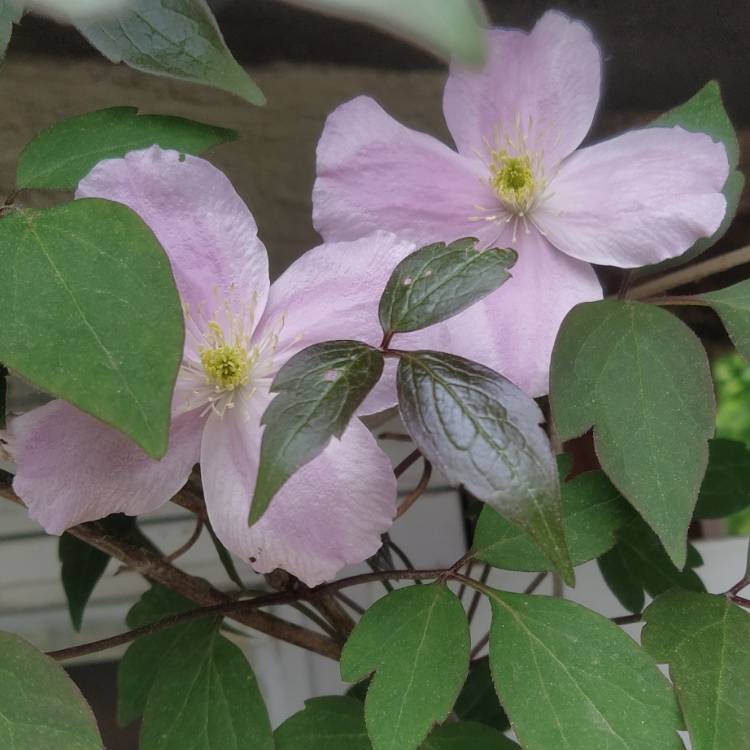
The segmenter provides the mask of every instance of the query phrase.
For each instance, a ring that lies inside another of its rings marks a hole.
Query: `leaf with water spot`
[[[464,682],[469,664],[469,630],[464,610],[456,596],[443,584],[436,583],[431,585],[411,586],[393,591],[370,607],[355,628],[344,647],[341,659],[341,675],[346,682],[356,682],[375,672],[365,700],[366,724],[374,750],[416,750],[434,724],[445,719],[451,710]]]

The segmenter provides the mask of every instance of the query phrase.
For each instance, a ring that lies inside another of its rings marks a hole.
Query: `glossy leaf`
[[[23,10],[21,0],[0,0],[0,63],[4,60],[7,47],[10,41],[13,29],[13,25],[19,22],[23,14]]]
[[[552,597],[515,594],[486,589],[493,610],[490,640],[490,661],[498,694],[524,750],[549,750],[553,748],[574,748],[578,750],[675,750],[684,748],[677,734],[681,718],[671,686],[648,655],[619,627],[600,615],[568,600]]]
[[[654,597],[673,587],[701,591],[705,590],[703,583],[693,569],[702,565],[701,556],[692,545],[688,545],[688,554],[685,568],[681,571],[674,565],[657,537],[640,518],[636,518],[618,531],[618,543],[598,560],[599,567],[609,587],[624,607],[633,612],[641,612],[645,602],[644,591]]]
[[[79,22],[77,27],[90,43],[113,63],[123,62],[136,70],[212,86],[241,97],[251,103],[260,105],[265,103],[265,98],[259,88],[232,56],[226,45],[212,12],[205,0],[131,0],[116,17],[97,21]]]
[[[698,297],[708,303],[717,313],[721,319],[732,341],[739,352],[746,360],[750,360],[750,280],[746,280],[737,284],[712,292],[703,294]]]
[[[405,425],[421,451],[450,481],[463,484],[471,493],[517,525],[544,550],[546,555],[569,583],[573,582],[573,572],[563,532],[559,485],[556,464],[547,437],[539,425],[543,417],[536,403],[504,377],[486,367],[462,358],[438,352],[407,352],[401,356],[398,369],[399,408]]]
[[[485,657],[472,662],[467,678],[453,709],[456,716],[463,721],[470,722],[477,722],[494,728],[503,731],[511,727],[508,719],[498,700],[492,680],[488,658]]]
[[[693,750],[714,750],[746,747],[750,736],[750,615],[724,597],[673,590],[658,598],[643,614],[647,624],[642,635],[644,647],[659,663],[667,663],[690,734]]]
[[[564,320],[553,351],[550,396],[555,423],[562,441],[581,435],[593,426],[595,448],[601,464],[611,481],[657,533],[675,564],[682,568],[686,558],[687,532],[708,461],[708,440],[714,433],[715,407],[711,375],[704,349],[698,339],[681,321],[663,309],[642,303],[608,300],[577,305]]]
[[[745,182],[743,174],[737,169],[739,161],[739,144],[735,130],[724,107],[719,86],[716,81],[710,81],[701,90],[685,103],[665,113],[654,121],[653,126],[666,127],[679,126],[691,132],[707,133],[714,141],[722,143],[726,149],[730,171],[722,192],[727,202],[725,217],[717,230],[711,237],[698,240],[695,244],[678,258],[669,260],[651,267],[649,271],[683,264],[693,259],[715,244],[726,233],[736,214]]]
[[[561,471],[561,489],[563,520],[565,534],[573,565],[577,566],[602,555],[615,545],[617,531],[634,516],[634,512],[601,470],[582,473],[567,483],[563,480],[565,471]],[[475,532],[473,548],[476,552],[476,558],[497,567],[510,570],[537,571],[551,570],[553,566],[538,546],[516,527],[510,524],[491,508],[486,506],[481,513]]]
[[[520,750],[519,746],[501,734],[497,730],[479,723],[471,722],[460,722],[456,723],[447,723],[435,729],[419,750]]]
[[[208,619],[183,624],[139,638],[129,646],[118,667],[118,703],[117,712],[119,725],[126,726],[142,716],[149,694],[163,661],[172,651],[180,648],[181,643],[188,644],[200,635],[211,633],[216,626],[215,621]],[[127,620],[128,628],[133,629],[147,625],[169,616],[194,608],[190,601],[171,591],[155,586],[144,594],[128,613]]]
[[[0,360],[38,387],[69,402],[130,436],[151,456],[159,458],[167,448],[172,390],[182,356],[183,336],[182,311],[168,259],[152,232],[133,211],[120,204],[97,199],[85,199],[44,210],[16,210],[0,220],[0,256],[5,286],[0,297]]]
[[[378,0],[377,4],[369,0],[286,0],[291,3],[332,15],[369,23],[425,48],[442,58],[449,59],[454,55],[470,65],[479,65],[485,57],[484,16],[480,3],[475,0],[400,0]]]
[[[709,461],[694,514],[694,518],[722,518],[745,509],[750,503],[750,451],[746,445],[738,441],[723,439],[714,439],[709,442]]]
[[[246,747],[256,750],[273,750],[274,743],[267,711],[253,671],[240,648],[220,635],[217,627],[207,633],[203,630],[190,637],[183,633],[179,646],[172,649],[163,659],[149,694],[143,717],[139,750],[210,750]],[[190,623],[193,629],[199,623]]]
[[[271,401],[262,418],[265,429],[262,437],[260,463],[249,519],[251,526],[262,516],[275,494],[294,473],[321,453],[333,437],[340,438],[358,408],[382,374],[384,359],[379,351],[359,341],[330,341],[308,347],[294,356],[278,371],[270,390],[279,394]]]
[[[464,682],[469,664],[469,631],[465,613],[456,596],[444,585],[435,583],[430,585],[412,586],[396,590],[378,601],[365,613],[346,643],[341,658],[341,675],[346,682],[356,682],[375,672],[365,700],[366,723],[374,750],[415,750],[425,738],[434,723],[444,720],[451,710]]]
[[[158,115],[139,115],[136,107],[113,107],[66,119],[39,133],[24,149],[20,156],[16,174],[17,188],[73,188],[99,162],[105,159],[121,157],[131,151],[158,145],[165,149],[173,149],[190,154],[199,154],[215,145],[238,138],[235,131],[196,122],[182,118]]]
[[[510,277],[508,270],[517,261],[517,254],[512,250],[494,248],[481,251],[476,250],[477,240],[465,237],[450,244],[438,243],[426,246],[409,255],[397,265],[390,277],[380,301],[379,314],[381,327],[388,333],[413,331],[430,326],[453,316],[495,291]]]
[[[344,696],[325,696],[305,701],[305,708],[290,717],[274,731],[275,750],[344,750],[371,750],[372,746],[366,730],[363,704],[356,699]]]
[[[39,651],[25,640],[13,634],[0,632],[0,747],[7,750],[104,750],[94,716],[78,689],[59,664]]]

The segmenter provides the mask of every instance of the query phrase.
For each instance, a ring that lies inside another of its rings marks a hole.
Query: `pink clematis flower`
[[[489,58],[482,71],[468,70],[453,64],[444,92],[443,111],[458,152],[433,138],[400,125],[369,97],[359,97],[341,106],[329,116],[317,150],[317,178],[313,192],[315,226],[326,241],[354,240],[377,228],[388,230],[419,244],[476,236],[483,247],[510,246],[520,253],[510,281],[485,300],[422,336],[421,345],[461,354],[503,373],[534,397],[547,392],[551,350],[562,319],[575,304],[601,298],[601,287],[590,263],[631,268],[678,256],[700,238],[712,235],[722,220],[727,206],[721,192],[729,171],[725,148],[704,134],[690,133],[679,127],[641,129],[576,151],[590,128],[600,94],[601,54],[587,27],[557,12],[547,12],[530,33],[504,29],[489,31]]]
[[[32,515],[49,533],[58,534],[73,525],[117,512],[137,515],[157,509],[180,489],[199,459],[208,513],[217,534],[230,550],[263,573],[280,566],[312,586],[332,577],[343,565],[362,561],[376,551],[393,518],[396,489],[391,463],[363,424],[355,418],[340,441],[334,439],[320,456],[297,472],[280,491],[261,520],[249,529],[246,521],[258,469],[261,434],[260,418],[271,398],[268,386],[281,365],[293,354],[314,343],[337,338],[354,338],[376,344],[381,336],[377,316],[378,298],[392,269],[413,247],[388,234],[376,234],[362,241],[323,245],[301,257],[269,288],[267,255],[252,216],[224,175],[205,160],[154,147],[100,163],[80,184],[77,197],[100,197],[124,203],[137,212],[157,236],[169,256],[185,312],[187,337],[173,401],[173,419],[168,452],[161,461],[154,461],[120,433],[62,401],[56,400],[11,421],[5,436],[17,466],[14,487]],[[390,406],[393,394],[384,390],[369,397],[369,412]]]

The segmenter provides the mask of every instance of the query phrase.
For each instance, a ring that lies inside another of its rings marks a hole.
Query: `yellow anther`
[[[222,390],[233,390],[248,383],[252,360],[247,350],[241,343],[237,342],[230,344],[226,342],[222,329],[216,322],[210,322],[209,327],[212,335],[208,337],[212,346],[204,348],[200,351],[200,357],[207,381]]]
[[[530,207],[536,194],[537,183],[529,157],[512,157],[505,151],[491,151],[490,176],[490,183],[497,196],[513,210],[519,212],[525,212]]]

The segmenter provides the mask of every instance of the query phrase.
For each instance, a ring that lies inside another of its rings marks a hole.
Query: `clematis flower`
[[[511,246],[520,254],[509,281],[485,300],[422,336],[421,345],[461,354],[503,373],[534,397],[547,392],[551,350],[562,319],[575,304],[601,298],[601,287],[590,263],[630,268],[654,263],[683,254],[696,240],[716,232],[727,208],[721,192],[729,171],[725,148],[705,134],[690,133],[680,127],[636,129],[610,140],[577,150],[589,129],[599,100],[602,56],[587,27],[557,12],[547,12],[530,33],[499,28],[488,32],[489,60],[480,72],[453,65],[444,92],[443,111],[458,152],[433,138],[400,125],[369,97],[359,97],[341,106],[329,116],[317,150],[317,177],[313,194],[315,226],[326,241],[354,240],[377,228],[388,230],[419,244],[476,236],[483,247]]]
[[[162,461],[154,461],[120,433],[62,401],[56,400],[11,421],[5,436],[17,466],[14,487],[32,515],[49,533],[58,534],[70,526],[117,512],[138,515],[159,508],[183,486],[199,459],[207,508],[215,532],[230,550],[263,573],[280,566],[312,586],[332,577],[343,565],[365,560],[380,547],[380,535],[391,525],[397,491],[390,461],[358,418],[318,457],[298,471],[279,492],[260,521],[248,529],[247,519],[258,467],[262,429],[259,420],[270,400],[269,385],[281,365],[302,348],[327,339],[353,338],[377,344],[381,336],[377,316],[378,298],[392,269],[413,247],[388,234],[376,234],[366,240],[318,246],[299,259],[269,288],[267,252],[258,238],[254,219],[225,176],[205,160],[154,147],[100,163],[79,185],[77,197],[99,197],[127,204],[148,224],[168,254],[185,311],[186,335],[183,360],[175,390],[169,448]],[[370,396],[369,412],[390,406],[390,392]]]

